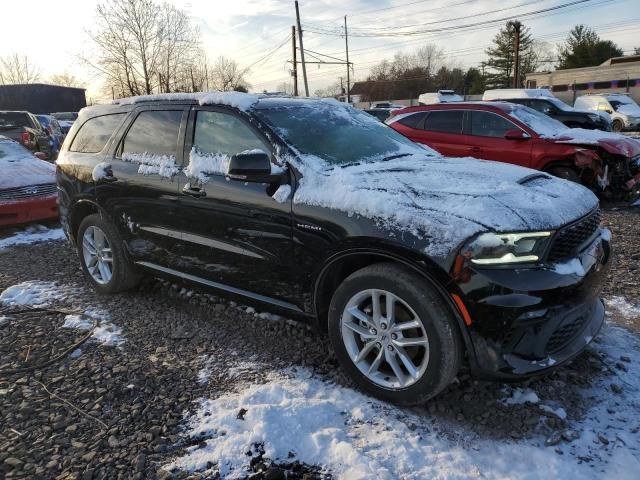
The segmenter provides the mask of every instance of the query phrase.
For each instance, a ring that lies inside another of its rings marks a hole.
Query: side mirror
[[[504,136],[505,139],[510,140],[522,140],[530,138],[528,134],[519,129],[517,129],[507,130]]]
[[[239,153],[232,156],[229,162],[227,176],[232,179],[260,183],[272,183],[280,178],[282,174],[272,174],[270,158],[267,153],[261,150],[251,150]]]

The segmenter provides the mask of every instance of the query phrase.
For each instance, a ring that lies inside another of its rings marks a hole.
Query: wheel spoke
[[[386,299],[386,317],[389,327],[393,325],[395,321],[395,307],[396,299],[394,295],[388,293],[385,295]]]
[[[399,347],[420,346],[428,346],[428,339],[425,337],[406,337],[404,338],[399,338],[395,340],[392,340],[395,346]]]
[[[95,245],[93,243],[91,239],[85,236],[83,238],[83,247],[89,254],[94,255],[95,255],[96,251]]]
[[[371,295],[372,307],[372,317],[375,324],[379,325],[381,317],[380,292],[376,290],[374,290]]]
[[[406,382],[405,375],[400,366],[396,358],[392,352],[385,350],[385,357],[386,361],[389,365],[393,371],[397,378],[400,386],[404,386]]]
[[[102,248],[106,246],[105,243],[105,238],[103,232],[99,229],[94,227],[93,232],[94,242],[97,248]]]
[[[357,306],[354,306],[348,309],[348,313],[352,315],[354,317],[362,322],[364,322],[368,325],[372,325],[372,321],[370,317],[365,313],[360,310]]]
[[[354,360],[354,363],[358,363],[365,359],[367,356],[375,346],[375,342],[367,342],[362,349],[358,354]]]
[[[384,358],[384,350],[380,349],[375,359],[371,364],[367,372],[367,375],[371,375],[377,372]]]
[[[396,330],[405,330],[414,328],[418,328],[422,327],[422,325],[420,321],[416,319],[410,321],[399,323],[396,324],[393,329]]]
[[[411,359],[406,352],[401,346],[396,348],[397,355],[400,359],[412,378],[417,379],[418,375],[418,370]]]
[[[345,322],[343,325],[347,328],[351,330],[365,338],[375,338],[375,335],[370,332],[367,328],[355,323],[351,322]]]
[[[106,282],[110,281],[111,273],[109,269],[109,268],[104,262],[100,261],[99,260],[98,265],[98,266],[102,280]]]

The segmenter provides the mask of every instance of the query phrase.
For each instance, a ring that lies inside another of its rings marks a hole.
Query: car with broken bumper
[[[605,316],[599,295],[610,260],[610,234],[600,226],[598,199],[585,187],[534,170],[489,161],[445,158],[426,147],[414,143],[365,113],[331,100],[289,98],[233,92],[134,97],[82,110],[56,163],[61,221],[70,240],[76,244],[82,268],[91,284],[100,292],[113,293],[134,287],[144,273],[187,282],[250,305],[313,324],[320,335],[328,335],[341,366],[362,389],[381,398],[403,404],[421,403],[443,390],[466,364],[477,378],[522,378],[549,370],[575,357],[597,335]]]

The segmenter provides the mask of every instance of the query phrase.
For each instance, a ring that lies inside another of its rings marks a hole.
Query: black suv
[[[76,245],[84,273],[99,292],[113,293],[135,286],[143,271],[200,285],[259,308],[308,321],[329,335],[340,363],[360,387],[382,398],[404,404],[420,403],[444,389],[465,361],[477,377],[514,379],[548,370],[574,357],[591,341],[603,324],[604,310],[599,294],[609,262],[609,232],[600,228],[597,198],[582,186],[518,166],[466,159],[446,158],[410,141],[367,114],[332,100],[233,94],[179,94],[130,98],[111,105],[83,108],[57,161],[58,201],[65,232]]]
[[[538,98],[518,98],[500,99],[500,101],[507,101],[512,103],[516,103],[530,107],[559,121],[571,128],[596,129],[606,131],[612,131],[612,126],[610,120],[596,112],[592,112],[582,111],[574,109],[560,100],[555,98],[543,97]]]

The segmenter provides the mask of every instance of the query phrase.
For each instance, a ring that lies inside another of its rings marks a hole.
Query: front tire
[[[337,357],[342,367],[360,388],[381,399],[399,404],[408,405],[423,403],[439,393],[453,380],[459,369],[462,360],[463,348],[453,311],[433,286],[423,278],[407,269],[390,263],[382,263],[363,268],[346,278],[333,295],[329,311],[329,336]]]
[[[622,121],[617,119],[612,121],[612,131],[615,132],[620,132],[624,129],[624,125]]]
[[[140,277],[135,271],[126,251],[121,237],[113,224],[98,214],[92,214],[83,219],[78,230],[77,241],[77,246],[83,271],[96,290],[102,293],[114,293],[130,289],[139,283]]]

